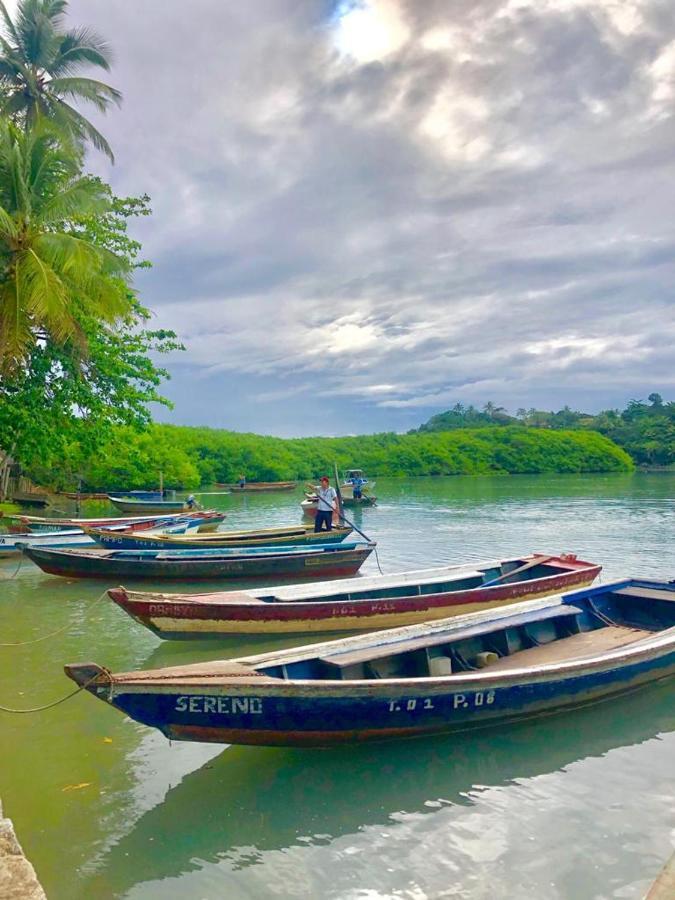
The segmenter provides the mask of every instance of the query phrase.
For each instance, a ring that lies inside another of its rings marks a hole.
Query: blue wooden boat
[[[77,550],[23,547],[22,552],[47,573],[68,577],[104,578],[109,580],[132,579],[163,579],[197,581],[204,579],[276,578],[306,580],[332,576],[354,575],[377,545],[373,543],[355,542],[314,546],[288,546],[227,549],[165,550],[107,550],[98,548]]]
[[[111,532],[105,529],[86,529],[86,533],[98,544],[107,548],[122,550],[139,549],[158,549],[169,550],[219,548],[229,548],[284,545],[317,545],[342,542],[352,531],[351,527],[336,527],[328,531],[314,532],[312,527],[301,524],[240,531],[217,531],[204,534],[177,534],[168,531],[162,534],[148,532],[144,533]]]
[[[555,713],[616,697],[675,674],[675,584],[627,579],[612,584],[449,619],[247,657],[159,669],[115,674],[91,662],[65,666],[66,674],[84,688],[137,721],[160,729],[169,739],[247,744],[317,746],[484,728],[539,715]]]

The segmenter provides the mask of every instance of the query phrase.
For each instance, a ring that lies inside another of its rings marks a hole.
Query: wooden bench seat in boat
[[[541,646],[537,646],[521,650],[511,656],[501,657],[487,667],[485,671],[498,672],[525,667],[536,667],[553,663],[562,662],[590,657],[624,646],[634,643],[647,637],[654,637],[654,632],[640,629],[617,626],[609,626],[572,635]],[[457,677],[472,677],[475,672],[457,672]]]
[[[671,591],[653,589],[636,586],[632,587],[621,588],[612,592],[613,594],[622,596],[669,601],[675,601],[675,590]]]
[[[359,600],[365,594],[372,594],[373,599],[379,594],[383,596],[414,596],[435,593],[439,585],[450,585],[470,579],[483,579],[486,573],[479,570],[466,569],[456,572],[443,572],[433,577],[425,577],[425,571],[411,572],[408,577],[403,575],[360,577],[353,579],[346,579],[341,582],[327,582],[323,585],[291,585],[278,588],[273,595],[263,589],[256,591],[262,599],[286,602],[307,600],[311,601],[332,600],[343,597],[346,601]]]
[[[544,621],[578,616],[583,610],[570,604],[564,604],[548,609],[517,615],[477,626],[462,629],[461,632],[443,631],[437,634],[407,639],[377,646],[320,657],[321,662],[342,670],[379,659],[396,656],[418,650],[426,650],[430,647],[462,641],[507,629],[536,624]]]

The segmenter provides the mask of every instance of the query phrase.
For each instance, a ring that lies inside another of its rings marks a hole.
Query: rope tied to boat
[[[0,642],[0,647],[14,647],[25,646],[38,643],[67,631],[72,625],[75,619],[71,619],[66,625],[48,634],[32,640],[17,642]],[[92,610],[103,598],[107,596],[107,589],[99,596],[86,608],[84,612],[79,618],[84,619],[90,614]]]
[[[7,576],[3,574],[2,576],[2,580],[11,580],[15,578],[21,568],[25,558],[23,554],[21,554],[17,565],[14,571],[11,575]]]
[[[15,714],[27,714],[44,711],[55,707],[74,697],[81,692],[86,689],[95,681],[101,677],[102,672],[98,672],[93,677],[73,691],[58,699],[42,706],[20,709],[7,707],[0,705],[0,712]],[[104,669],[103,674],[108,675],[112,691],[112,676]]]

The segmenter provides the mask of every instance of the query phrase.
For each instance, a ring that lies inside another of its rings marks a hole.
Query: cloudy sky
[[[406,430],[456,402],[556,409],[567,403],[593,412],[657,390],[675,400],[675,4],[670,0],[223,0],[71,0],[71,19],[97,28],[114,46],[116,63],[108,80],[124,92],[124,105],[99,122],[118,158],[113,169],[99,155],[90,162],[122,194],[151,194],[154,217],[135,229],[155,267],[136,281],[159,326],[175,328],[188,348],[171,360],[173,413],[160,415],[169,421],[288,435]]]

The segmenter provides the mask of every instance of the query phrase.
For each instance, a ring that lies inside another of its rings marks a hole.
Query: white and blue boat
[[[160,729],[169,739],[242,744],[317,746],[477,729],[560,712],[618,697],[675,674],[675,583],[627,579],[611,584],[448,619],[236,659],[116,674],[93,663],[67,665],[66,674],[94,695],[141,723]]]

